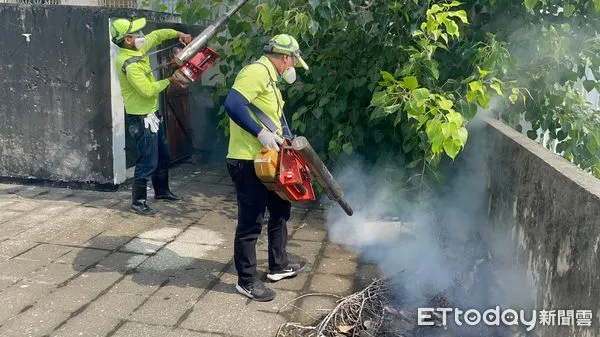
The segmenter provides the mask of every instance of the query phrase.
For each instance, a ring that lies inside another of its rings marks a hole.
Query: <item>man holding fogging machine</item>
[[[246,66],[240,71],[224,104],[225,108],[230,119],[230,138],[227,159],[227,168],[236,190],[238,205],[238,221],[234,242],[234,260],[238,275],[237,292],[257,301],[271,301],[276,293],[262,283],[256,276],[256,242],[261,232],[265,209],[269,210],[268,231],[268,251],[269,271],[266,277],[273,282],[295,276],[305,268],[305,262],[289,262],[286,250],[287,242],[287,222],[290,218],[291,202],[281,199],[274,191],[269,191],[256,175],[254,165],[254,159],[263,146],[277,151],[283,142],[282,135],[290,135],[283,111],[284,102],[277,83],[282,79],[289,84],[294,83],[296,79],[295,67],[309,68],[300,55],[299,45],[295,38],[286,34],[281,34],[272,38],[264,48],[264,55],[256,61]]]

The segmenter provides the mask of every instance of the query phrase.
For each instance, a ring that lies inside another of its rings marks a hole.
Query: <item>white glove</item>
[[[257,136],[257,137],[259,141],[263,146],[264,147],[275,150],[275,151],[279,151],[279,147],[278,144],[282,144],[283,142],[283,138],[265,129],[262,129]]]
[[[156,113],[152,113],[147,115],[144,119],[145,128],[150,128],[151,132],[153,133],[157,133],[159,128],[160,119],[154,114]]]

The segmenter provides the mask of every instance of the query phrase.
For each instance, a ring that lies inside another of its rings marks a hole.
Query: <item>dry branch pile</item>
[[[341,299],[337,303],[336,307],[323,318],[314,326],[304,326],[294,323],[287,323],[283,325],[278,334],[278,337],[283,336],[329,337],[339,337],[348,336],[359,337],[376,336],[378,331],[382,324],[384,317],[385,304],[388,291],[388,284],[383,280],[375,280],[364,289],[351,295]],[[297,334],[292,334],[294,330]]]

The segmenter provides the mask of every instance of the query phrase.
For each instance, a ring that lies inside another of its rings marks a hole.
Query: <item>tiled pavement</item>
[[[195,337],[218,336],[273,337],[282,323],[289,321],[309,323],[326,309],[333,307],[335,303],[331,296],[312,296],[292,301],[305,293],[332,293],[344,295],[352,291],[357,257],[339,246],[328,243],[322,211],[294,207],[289,229],[289,252],[292,257],[302,258],[310,262],[306,272],[293,279],[270,284],[278,293],[273,302],[259,303],[250,301],[235,292],[236,275],[232,259],[232,244],[237,212],[234,190],[223,168],[184,164],[171,170],[173,190],[184,197],[186,201],[174,203],[149,201],[160,214],[150,219],[129,212],[130,194],[128,188],[121,192],[101,192],[4,184],[0,184],[0,336],[12,337],[27,336],[145,336]],[[259,241],[258,254],[259,270],[265,271],[267,264],[265,229]]]

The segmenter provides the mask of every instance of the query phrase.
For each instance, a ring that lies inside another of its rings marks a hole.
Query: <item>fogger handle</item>
[[[308,167],[319,183],[323,187],[327,190],[329,198],[338,202],[339,204],[349,216],[353,215],[353,211],[351,207],[343,197],[343,191],[342,189],[331,174],[325,165],[321,160],[305,137],[300,136],[293,139],[292,142],[292,148],[299,153],[305,160]]]

